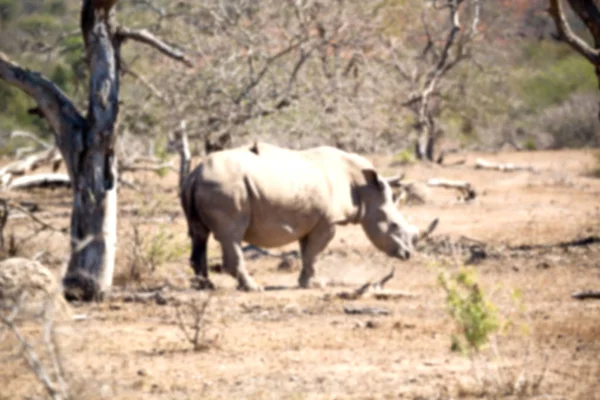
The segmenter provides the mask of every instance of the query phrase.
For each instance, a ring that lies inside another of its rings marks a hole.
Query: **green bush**
[[[18,2],[13,0],[0,0],[0,23],[4,24],[14,19],[18,12]]]
[[[58,29],[60,26],[60,22],[54,17],[50,15],[46,14],[32,14],[20,17],[19,22],[19,27],[33,35],[39,36],[44,34],[50,31]]]
[[[0,132],[4,131],[8,132],[15,129],[23,129],[35,132],[42,132],[45,128],[45,122],[39,117],[30,115],[28,112],[29,109],[35,106],[35,102],[28,96],[18,89],[8,85],[0,80],[0,111]]]
[[[541,132],[550,134],[551,140],[549,147],[554,149],[567,148],[576,148],[590,146],[600,146],[600,122],[598,119],[598,97],[594,94],[577,94],[570,97],[563,104],[545,109],[538,121]]]
[[[521,82],[516,82],[520,87],[520,93],[527,107],[532,111],[538,111],[550,106],[560,104],[566,100],[574,93],[584,91],[593,90],[596,85],[596,79],[594,74],[593,67],[589,62],[578,54],[572,53],[571,55],[549,62],[545,65],[541,66],[533,65],[530,67],[535,68],[535,73],[524,76]]]
[[[414,163],[416,161],[415,156],[413,151],[409,149],[406,149],[394,155],[392,159],[392,162],[396,164],[405,165]]]
[[[452,336],[451,350],[467,354],[478,352],[488,341],[491,334],[498,330],[499,326],[495,306],[487,301],[477,282],[474,270],[461,267],[458,273],[451,276],[442,271],[438,276],[438,282],[446,293],[446,300],[447,312],[456,324],[457,331]]]

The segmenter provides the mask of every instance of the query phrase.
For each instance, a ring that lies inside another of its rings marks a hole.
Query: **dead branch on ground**
[[[578,300],[593,299],[600,299],[600,291],[588,290],[589,291],[585,291],[575,292],[571,294],[571,297]]]
[[[379,307],[363,306],[348,306],[344,307],[345,314],[360,315],[390,315],[390,310],[383,308]]]
[[[565,248],[574,247],[587,246],[600,243],[600,237],[596,236],[589,236],[582,238],[569,241],[556,243],[546,244],[541,244],[533,245],[527,244],[509,247],[510,250],[518,250],[525,251],[537,249]]]
[[[491,162],[477,157],[475,165],[475,169],[495,170],[504,172],[525,171],[536,171],[532,166],[517,165],[512,163],[499,163]]]
[[[455,189],[459,191],[461,196],[460,195],[459,199],[466,202],[472,200],[476,198],[476,191],[469,182],[456,180],[451,180],[443,178],[432,178],[427,181],[427,185],[433,187],[439,187],[444,188]]]
[[[62,161],[62,156],[57,148],[52,148],[37,153],[26,156],[23,160],[19,160],[9,164],[6,166],[0,169],[0,187],[7,187],[16,176],[20,176],[32,171],[33,171],[43,165],[48,164],[53,164],[53,170],[56,171]]]
[[[34,188],[51,188],[53,189],[58,187],[71,188],[71,181],[68,175],[63,173],[46,173],[44,174],[40,174],[23,176],[13,179],[8,186],[8,189],[13,190],[26,190]]]
[[[367,295],[371,296],[379,300],[388,300],[406,297],[414,297],[414,294],[403,291],[384,289],[385,284],[395,276],[395,268],[392,268],[390,272],[378,281],[370,281],[363,284],[353,291],[350,292],[346,291],[340,292],[335,294],[335,297],[346,300],[355,300],[363,297]]]

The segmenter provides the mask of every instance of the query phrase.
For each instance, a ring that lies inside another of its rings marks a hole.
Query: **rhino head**
[[[409,258],[419,240],[430,233],[438,223],[435,219],[424,234],[420,234],[418,228],[408,223],[398,209],[393,197],[391,188],[387,180],[378,175],[374,170],[364,170],[363,173],[366,179],[366,183],[360,190],[360,199],[362,210],[360,217],[360,222],[367,236],[374,246],[388,255],[405,260]]]

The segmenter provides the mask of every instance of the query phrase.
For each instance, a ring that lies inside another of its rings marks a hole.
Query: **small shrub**
[[[13,0],[0,0],[0,22],[5,23],[14,19],[17,14],[19,3]]]
[[[525,141],[524,146],[524,148],[529,151],[533,151],[537,149],[537,146],[534,138],[529,138]]]
[[[438,282],[446,293],[447,312],[456,324],[457,330],[452,336],[451,350],[467,354],[478,352],[488,341],[491,334],[498,330],[499,326],[494,305],[487,301],[477,282],[474,271],[462,267],[458,273],[450,276],[443,272],[438,275]]]
[[[188,342],[192,345],[194,351],[201,351],[208,350],[214,341],[207,339],[206,335],[208,322],[206,316],[208,307],[212,297],[210,295],[204,299],[192,298],[186,301],[175,303],[175,310],[178,326]]]
[[[542,119],[540,125],[543,132],[549,133],[552,139],[550,147],[554,149],[567,148],[574,148],[600,145],[600,122],[597,117],[598,113],[598,97],[594,94],[588,93],[586,94],[577,94],[572,96],[561,105],[547,109],[542,115]]]
[[[412,150],[408,149],[406,149],[394,155],[392,159],[392,163],[394,164],[405,165],[414,163],[416,161],[415,156]]]
[[[537,73],[533,74],[529,74],[519,83],[525,105],[532,111],[537,111],[542,110],[549,106],[562,104],[565,101],[573,94],[588,90],[594,87],[595,83],[595,78],[592,65],[588,61],[576,54],[572,53],[571,54],[554,60],[549,60],[547,64],[532,63],[531,66],[540,65],[536,69]]]
[[[144,274],[153,274],[159,267],[165,263],[178,259],[188,252],[188,248],[186,244],[181,242],[176,242],[173,237],[160,228],[156,234],[145,234],[140,231],[140,226],[134,223],[133,228],[133,234],[131,246],[131,250],[128,255],[128,271],[117,280],[123,283],[130,281],[140,282]]]

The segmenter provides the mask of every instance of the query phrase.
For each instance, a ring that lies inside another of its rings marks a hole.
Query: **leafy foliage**
[[[459,272],[449,277],[443,272],[438,275],[438,282],[446,293],[447,312],[456,324],[457,331],[452,337],[451,350],[465,353],[478,352],[488,342],[489,336],[499,328],[495,306],[487,301],[477,282],[474,270],[470,270],[462,267]]]

